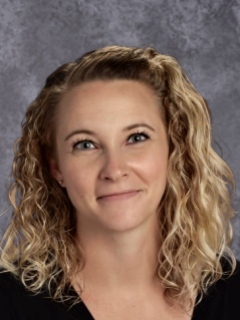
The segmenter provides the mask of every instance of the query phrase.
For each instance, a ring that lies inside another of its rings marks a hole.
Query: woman
[[[230,219],[233,215],[229,191],[233,183],[232,173],[227,165],[211,148],[211,132],[210,113],[205,101],[189,81],[174,58],[160,54],[150,47],[145,49],[113,46],[103,48],[86,54],[76,61],[61,66],[47,78],[45,86],[27,110],[21,136],[17,142],[13,170],[14,181],[9,189],[9,195],[14,211],[11,222],[2,240],[0,291],[1,311],[5,319],[94,319],[99,320],[154,319],[238,319],[233,315],[240,310],[236,292],[240,288],[238,267],[229,246],[232,236]]]

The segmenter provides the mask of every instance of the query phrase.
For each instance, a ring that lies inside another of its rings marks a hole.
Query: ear
[[[57,160],[54,158],[50,158],[49,162],[51,175],[56,179],[59,184],[63,187],[65,186],[64,183],[63,176],[59,168],[59,166]]]

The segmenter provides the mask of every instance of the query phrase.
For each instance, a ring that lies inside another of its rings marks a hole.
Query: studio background
[[[107,45],[153,46],[162,53],[174,56],[180,63],[195,86],[208,102],[213,115],[213,135],[215,149],[232,168],[236,179],[236,194],[234,205],[236,211],[240,212],[240,52],[240,0],[103,0],[53,0],[0,0],[0,153],[0,212],[9,207],[5,185],[11,168],[14,141],[20,135],[20,125],[27,107],[42,87],[48,74],[61,64],[74,60],[85,52]],[[234,222],[235,235],[232,248],[240,260],[240,216],[237,212]],[[0,217],[0,237],[7,224],[11,210]]]

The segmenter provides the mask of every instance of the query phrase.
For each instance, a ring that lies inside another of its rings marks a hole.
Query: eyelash
[[[139,131],[141,132],[136,132],[129,135],[127,139],[128,142],[130,139],[130,138],[139,136],[144,137],[144,139],[137,141],[134,142],[136,143],[143,142],[149,139],[150,138],[149,134],[148,134],[144,131]],[[81,149],[82,148],[77,148],[78,145],[82,143],[89,143],[93,145],[95,145],[95,144],[92,140],[88,139],[81,139],[74,143],[73,144],[73,150],[79,149],[79,150],[83,150],[94,149],[92,148],[85,148]]]
[[[128,140],[132,137],[141,136],[145,138],[143,140],[135,141],[135,143],[143,142],[144,141],[149,139],[150,138],[149,134],[148,134],[144,131],[138,131],[134,133],[133,133],[130,135],[129,136],[127,140]]]
[[[77,147],[79,144],[84,143],[90,143],[94,145],[94,142],[88,139],[81,139],[79,140],[73,144],[73,150],[77,150],[76,149],[80,150],[93,149],[91,148],[82,148],[82,149]]]

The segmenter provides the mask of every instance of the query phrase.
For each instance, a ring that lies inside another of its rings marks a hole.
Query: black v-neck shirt
[[[44,293],[34,295],[26,291],[25,287],[8,272],[0,273],[0,319],[3,320],[84,320],[94,320],[94,318],[82,301],[72,306],[67,302],[63,303],[54,301],[46,296]],[[240,264],[238,261],[237,267],[233,275],[228,278],[219,280],[215,285],[208,289],[208,293],[203,299],[195,308],[193,313],[192,320],[240,320]],[[159,315],[159,320],[161,319],[161,315]],[[136,319],[128,319],[131,320],[138,320]]]

